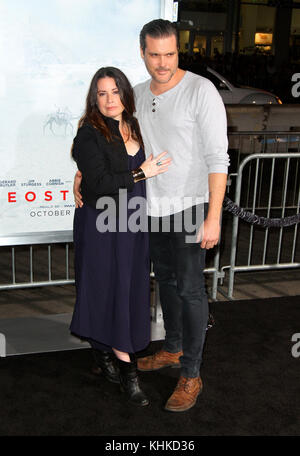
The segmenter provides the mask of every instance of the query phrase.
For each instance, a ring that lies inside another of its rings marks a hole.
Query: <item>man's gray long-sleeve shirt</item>
[[[167,172],[147,180],[148,213],[152,216],[163,216],[179,212],[193,205],[208,202],[208,175],[212,173],[226,173],[229,166],[226,113],[223,102],[217,90],[211,82],[207,79],[187,71],[179,83],[171,89],[157,96],[150,91],[150,80],[137,85],[134,89],[136,98],[136,114],[140,125],[145,147],[145,152],[147,157],[152,153],[154,157],[165,150],[172,159],[172,163]]]

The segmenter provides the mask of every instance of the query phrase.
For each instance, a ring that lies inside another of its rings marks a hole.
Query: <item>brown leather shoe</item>
[[[188,378],[181,376],[173,393],[170,397],[165,406],[165,410],[176,412],[180,412],[185,411],[191,408],[195,405],[198,396],[201,392],[203,387],[202,381],[200,377],[192,378]]]
[[[143,371],[152,371],[160,369],[166,367],[180,367],[179,357],[183,355],[182,351],[175,353],[171,353],[164,350],[161,350],[153,355],[148,356],[137,360],[137,364],[138,370]]]

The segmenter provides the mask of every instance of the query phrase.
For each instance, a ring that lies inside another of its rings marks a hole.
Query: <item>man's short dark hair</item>
[[[140,33],[140,45],[144,53],[145,52],[146,44],[146,34],[153,38],[158,38],[167,37],[175,35],[176,39],[177,47],[179,50],[179,32],[175,24],[167,20],[160,19],[156,19],[144,25]]]

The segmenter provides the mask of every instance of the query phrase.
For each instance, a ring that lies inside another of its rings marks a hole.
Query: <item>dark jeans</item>
[[[203,272],[205,265],[205,258],[206,250],[201,248],[199,243],[186,243],[187,231],[183,228],[179,233],[174,230],[174,216],[170,215],[170,232],[164,232],[162,222],[164,218],[159,218],[159,232],[154,232],[150,229],[155,224],[149,216],[150,238],[150,253],[156,279],[159,285],[159,290],[166,334],[164,349],[173,353],[183,350],[183,355],[180,359],[181,365],[181,374],[185,377],[195,377],[199,375],[208,317],[208,305]],[[207,211],[206,203],[203,211]],[[191,210],[196,211],[194,206]]]

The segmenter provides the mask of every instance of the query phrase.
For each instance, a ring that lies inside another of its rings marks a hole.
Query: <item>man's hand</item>
[[[207,218],[207,219],[204,220],[203,224],[202,224],[198,233],[196,242],[201,242],[201,247],[207,249],[213,248],[214,246],[218,244],[220,235],[220,224],[219,220],[211,220]]]
[[[209,202],[208,213],[206,218],[201,226],[197,236],[197,242],[201,242],[201,247],[207,249],[213,248],[219,241],[220,235],[220,224],[222,207],[226,186],[227,179],[227,175],[223,173],[211,173],[208,178],[209,182]]]
[[[82,197],[80,190],[82,178],[82,173],[78,170],[75,175],[74,178],[73,191],[75,202],[75,207],[78,208],[83,206]]]

